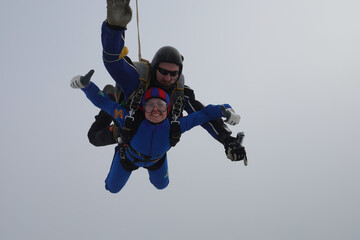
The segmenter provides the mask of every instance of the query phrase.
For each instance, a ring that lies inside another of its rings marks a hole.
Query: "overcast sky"
[[[114,153],[114,146],[94,147],[87,140],[87,132],[98,111],[80,90],[71,89],[69,84],[72,77],[95,69],[93,80],[100,87],[113,82],[103,66],[100,36],[102,22],[106,17],[106,1],[72,1],[19,0],[15,1],[0,1],[0,44],[0,73],[3,90],[0,99],[2,117],[0,148],[0,239],[232,239],[360,239],[359,185],[360,87],[360,3],[356,0],[263,0],[241,1],[139,0],[140,29],[143,58],[151,60],[156,50],[165,45],[175,46],[185,57],[184,72],[186,84],[193,88],[198,99],[205,104],[229,103],[242,117],[240,124],[232,128],[233,135],[242,130],[246,135],[244,142],[248,153],[249,163],[246,168],[242,162],[232,162],[226,158],[223,147],[199,126],[182,136],[182,141],[168,153],[170,184],[165,190],[158,191],[149,183],[147,171],[140,169],[134,172],[124,189],[118,195],[105,191],[104,184]],[[126,43],[130,51],[129,56],[136,61],[138,56],[136,21],[135,16],[126,33]],[[130,5],[135,9],[135,0]]]

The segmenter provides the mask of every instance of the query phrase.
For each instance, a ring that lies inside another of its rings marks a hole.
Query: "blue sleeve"
[[[131,93],[135,90],[139,82],[139,75],[129,57],[121,57],[121,53],[124,47],[125,35],[125,28],[121,30],[115,30],[110,28],[106,22],[103,22],[102,26],[102,30],[101,37],[103,49],[103,61],[106,68],[109,73],[115,81],[125,94],[125,99],[127,99]]]
[[[117,120],[118,123],[122,126],[123,126],[124,119],[127,114],[128,116],[128,111],[119,104],[113,101],[92,82],[91,81],[89,86],[81,89],[85,94],[86,96],[94,105],[107,113],[112,116],[112,118]]]
[[[220,134],[221,134],[225,131],[221,130],[223,129],[223,121],[220,119],[218,119],[211,122],[206,122],[200,125],[215,139],[218,139]],[[193,98],[189,97],[191,98],[185,98],[185,105],[184,110],[189,114],[199,111],[205,107],[198,101]]]
[[[205,123],[212,120],[218,119],[222,117],[221,109],[221,105],[209,105],[199,111],[195,112],[194,112],[185,117],[183,117],[179,119],[181,131],[183,133],[189,130],[194,127]]]

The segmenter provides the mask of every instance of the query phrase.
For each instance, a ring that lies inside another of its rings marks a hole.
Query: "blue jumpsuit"
[[[144,119],[131,139],[129,144],[131,148],[125,148],[126,158],[139,167],[149,167],[153,165],[163,157],[165,157],[165,160],[161,167],[155,170],[148,170],[150,181],[157,189],[163,189],[168,185],[169,181],[166,153],[170,148],[170,123],[168,117],[164,121],[158,124],[151,124],[148,120]],[[125,117],[129,114],[128,110],[110,99],[107,94],[103,93],[92,81],[89,86],[82,89],[90,101],[96,106],[109,114],[119,123],[120,127],[124,127]],[[212,120],[222,118],[221,105],[208,105],[200,111],[190,114],[187,116],[179,118],[181,132],[183,133],[196,126]],[[118,149],[116,149],[112,165],[109,173],[105,181],[105,185],[106,189],[113,193],[119,192],[124,186],[131,175],[131,171],[126,171],[120,162],[120,155]],[[142,155],[148,156],[154,162],[144,161],[137,161],[144,159]],[[137,156],[137,152],[142,154]]]
[[[137,87],[139,83],[139,75],[137,71],[129,58],[121,57],[121,53],[124,47],[125,42],[125,32],[126,28],[119,30],[114,30],[110,28],[106,22],[102,23],[101,37],[103,49],[103,61],[106,68],[109,73],[121,89],[124,94],[124,98],[127,99]],[[202,126],[210,133],[212,137],[223,143],[225,138],[230,136],[231,132],[220,119],[214,119],[215,121],[203,123]],[[185,85],[184,96],[185,103],[184,110],[189,114],[200,110],[204,107],[200,102],[196,100],[192,89]],[[167,89],[167,92],[170,96],[172,89]],[[156,86],[154,79],[151,79],[153,85]]]

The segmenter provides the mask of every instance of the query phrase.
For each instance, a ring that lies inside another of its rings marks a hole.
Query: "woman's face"
[[[145,102],[144,108],[145,118],[149,121],[153,123],[159,123],[165,120],[167,116],[167,111],[168,107],[166,103],[166,102],[159,98],[151,98]]]

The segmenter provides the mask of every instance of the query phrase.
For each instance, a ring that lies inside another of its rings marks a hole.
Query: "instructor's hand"
[[[130,0],[107,0],[107,22],[111,25],[123,27],[126,27],[129,22],[131,21],[132,15],[132,10],[130,6],[129,7]]]

